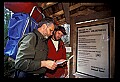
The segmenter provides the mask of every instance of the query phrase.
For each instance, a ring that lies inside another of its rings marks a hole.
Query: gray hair
[[[45,17],[47,18],[43,18],[38,24],[38,28],[42,26],[44,24],[48,25],[53,24],[55,24],[54,19],[50,17]]]

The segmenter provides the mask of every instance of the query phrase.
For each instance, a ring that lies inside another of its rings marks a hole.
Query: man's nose
[[[51,36],[53,33],[54,32],[51,32]]]
[[[59,35],[60,39],[62,36],[63,35]]]

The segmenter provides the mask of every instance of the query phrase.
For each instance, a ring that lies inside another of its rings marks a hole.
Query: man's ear
[[[46,24],[44,24],[42,25],[43,29],[46,29],[47,28]]]

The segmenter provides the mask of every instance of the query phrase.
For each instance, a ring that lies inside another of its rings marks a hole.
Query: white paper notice
[[[71,47],[64,47],[66,48],[66,52],[71,52]]]
[[[77,72],[83,73],[86,74],[93,76],[104,78],[108,78],[109,76],[109,50],[108,45],[109,45],[108,28],[108,24],[103,24],[105,25],[100,25],[88,27],[82,28],[78,28],[78,35],[77,39],[78,37],[77,44],[77,57],[76,55],[77,63]]]

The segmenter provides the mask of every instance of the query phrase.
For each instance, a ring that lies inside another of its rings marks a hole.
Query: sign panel
[[[71,47],[64,47],[66,48],[66,52],[72,52],[72,51]]]
[[[89,75],[94,77],[107,78],[109,77],[109,40],[110,42],[108,32],[109,32],[108,28],[108,24],[102,24],[104,25],[100,25],[85,27],[77,27],[77,47],[76,54],[77,52],[76,61],[76,71],[79,73]]]

